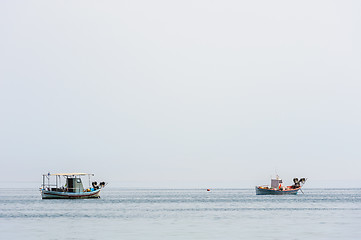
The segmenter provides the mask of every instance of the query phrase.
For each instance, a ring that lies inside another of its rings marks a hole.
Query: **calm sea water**
[[[208,192],[203,189],[189,189],[181,190],[157,189],[149,190],[104,188],[101,199],[67,200],[41,200],[40,194],[37,189],[0,189],[0,239],[159,239],[361,239],[361,189],[304,189],[305,195],[301,193],[295,196],[256,196],[254,189],[214,189]]]

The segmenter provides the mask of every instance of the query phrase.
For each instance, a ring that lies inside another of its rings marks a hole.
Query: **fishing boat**
[[[49,174],[43,174],[43,180],[42,184],[40,188],[42,199],[74,199],[95,198],[99,198],[101,189],[106,186],[106,182],[100,182],[99,184],[95,181],[91,182],[91,178],[95,174],[83,173],[59,173],[53,174],[47,173]],[[88,177],[89,183],[89,188],[84,188],[83,186],[82,177]],[[64,184],[63,186],[62,181]]]
[[[275,179],[271,179],[271,186],[266,185],[260,186],[256,186],[256,195],[296,195],[300,189],[301,193],[302,192],[301,188],[306,181],[306,178],[299,178],[301,179],[295,178],[293,180],[294,184],[290,186],[284,186],[283,183],[282,179],[280,179],[278,175],[277,175]]]

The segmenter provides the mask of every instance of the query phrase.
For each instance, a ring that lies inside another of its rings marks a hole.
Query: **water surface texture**
[[[42,200],[38,189],[0,189],[0,225],[1,239],[138,239],[360,239],[361,233],[361,189],[304,189],[304,194],[300,193],[293,196],[257,196],[254,189],[212,189],[209,193],[204,189],[118,189],[109,187],[104,189],[100,199],[62,200]]]

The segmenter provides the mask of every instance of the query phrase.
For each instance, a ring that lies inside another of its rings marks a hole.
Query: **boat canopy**
[[[90,173],[61,173],[51,174],[47,173],[49,174],[42,174],[45,176],[82,176],[89,175],[94,176],[94,174]]]

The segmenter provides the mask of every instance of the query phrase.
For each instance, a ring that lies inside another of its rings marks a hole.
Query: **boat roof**
[[[51,174],[47,173],[49,174],[42,174],[45,176],[80,176],[91,175],[95,175],[91,173],[59,173]]]

